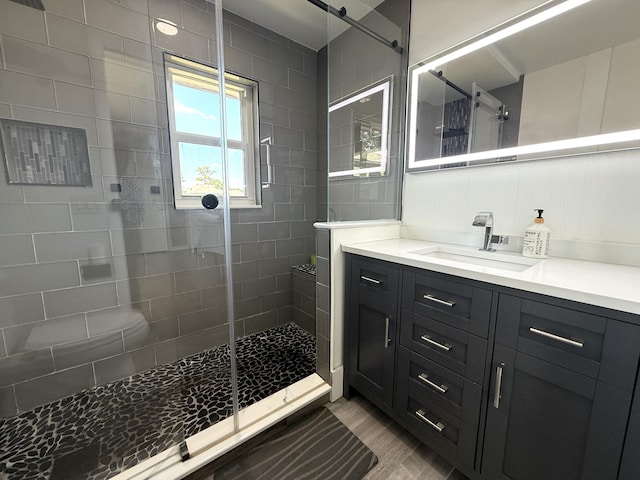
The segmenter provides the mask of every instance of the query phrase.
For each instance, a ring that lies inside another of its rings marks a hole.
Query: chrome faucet
[[[485,227],[485,233],[484,237],[483,246],[480,250],[492,252],[496,250],[492,248],[492,232],[494,224],[493,213],[491,212],[479,212],[474,218],[472,225],[475,226]]]

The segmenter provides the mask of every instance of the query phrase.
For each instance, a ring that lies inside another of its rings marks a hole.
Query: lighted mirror
[[[407,123],[407,170],[448,168],[619,149],[640,147],[640,97],[634,93],[640,82],[640,0],[569,0],[549,2],[440,54],[412,66],[409,71],[410,80]]]
[[[390,78],[375,84],[330,105],[329,110],[329,126],[331,130],[329,177],[337,177],[371,175],[385,175],[388,160],[389,110],[390,94],[392,82]]]

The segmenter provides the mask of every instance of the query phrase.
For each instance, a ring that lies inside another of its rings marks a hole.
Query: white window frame
[[[183,194],[182,189],[179,143],[186,143],[222,147],[222,142],[220,137],[181,132],[176,130],[173,89],[174,77],[179,77],[183,80],[188,79],[198,85],[215,91],[218,85],[218,69],[171,54],[164,53],[164,63],[171,158],[175,209],[203,209],[200,195]],[[229,150],[235,149],[244,151],[245,196],[230,196],[230,208],[261,208],[260,188],[258,188],[257,181],[260,177],[260,164],[258,130],[259,121],[258,106],[258,85],[256,81],[227,72],[225,72],[225,89],[227,94],[237,93],[241,101],[242,125],[242,140],[227,139],[227,146]],[[224,200],[221,195],[219,199],[221,204]]]

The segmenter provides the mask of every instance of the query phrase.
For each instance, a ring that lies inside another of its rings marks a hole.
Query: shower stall
[[[331,319],[326,313],[327,264],[319,259],[318,285],[315,279],[316,221],[325,220],[331,207],[344,209],[328,190],[328,104],[349,91],[333,52],[362,50],[371,65],[380,59],[367,40],[376,28],[391,36],[399,32],[384,17],[400,2],[408,20],[408,1],[353,2],[364,27],[335,18],[322,2],[299,0],[305,16],[320,14],[325,46],[309,48],[241,15],[244,0],[0,0],[0,399],[0,479],[37,479],[179,478],[330,390]],[[383,176],[359,178],[363,191],[388,191],[377,200],[386,215],[397,216],[399,123],[397,115],[389,131],[393,165]],[[362,165],[379,165],[379,121],[374,114],[356,124],[369,137],[359,156]],[[352,86],[354,92],[364,87],[366,78],[394,76],[371,66]],[[401,46],[382,46],[397,63],[403,56]],[[401,89],[395,88],[393,109],[400,110]],[[335,74],[342,78],[339,96],[330,90],[338,85]],[[359,201],[372,202],[369,193]]]

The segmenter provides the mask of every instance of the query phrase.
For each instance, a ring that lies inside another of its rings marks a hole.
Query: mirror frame
[[[380,166],[360,169],[339,170],[334,172],[329,171],[328,177],[333,178],[358,176],[364,174],[378,173],[385,176],[389,157],[389,127],[391,119],[390,112],[390,105],[393,82],[393,77],[389,76],[365,88],[343,98],[338,100],[330,105],[328,110],[330,127],[330,117],[331,113],[339,109],[347,106],[375,93],[382,92],[383,96],[382,102],[381,143],[380,149],[382,160],[381,158]]]
[[[422,61],[410,66],[408,74],[409,84],[408,88],[406,129],[405,140],[405,172],[438,170],[443,167],[448,168],[493,164],[523,160],[531,160],[585,153],[596,153],[591,147],[621,144],[640,140],[640,128],[611,133],[580,137],[471,153],[426,159],[415,159],[417,134],[415,128],[417,120],[418,78],[421,73],[432,71],[450,62],[552,18],[587,3],[592,0],[551,0],[545,3]],[[597,152],[634,148],[638,147],[620,146]]]

